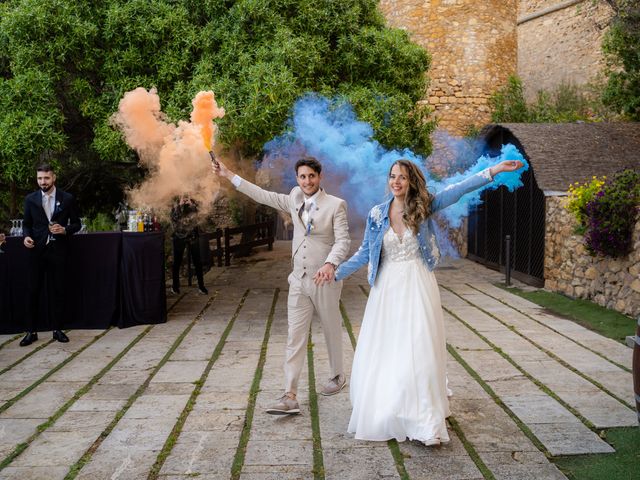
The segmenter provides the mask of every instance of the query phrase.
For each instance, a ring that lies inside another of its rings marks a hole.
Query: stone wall
[[[407,30],[413,41],[427,49],[433,61],[429,71],[430,83],[424,102],[430,103],[440,127],[453,134],[461,135],[466,133],[470,126],[481,127],[490,121],[488,99],[516,70],[516,26],[517,0],[486,0],[481,2],[473,0],[381,0],[379,5],[390,26]]]
[[[545,265],[545,288],[575,298],[583,298],[634,317],[640,316],[640,222],[637,223],[634,233],[634,251],[629,255],[620,259],[613,259],[606,257],[593,257],[588,254],[584,246],[582,236],[573,234],[576,223],[574,218],[564,207],[568,197],[546,197]]]
[[[555,6],[572,3],[560,0],[520,0],[519,5],[517,35],[518,52],[517,67],[517,74],[522,79],[527,100],[534,100],[538,90],[551,90],[563,83],[581,85],[594,81],[604,66],[601,48],[602,39],[613,13],[609,5],[601,1],[585,0],[535,18],[527,19],[533,14],[540,13]]]

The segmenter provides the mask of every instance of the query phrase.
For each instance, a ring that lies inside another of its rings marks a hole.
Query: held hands
[[[325,284],[325,283],[329,283],[333,281],[335,277],[335,266],[330,263],[325,263],[315,274],[313,278],[314,282],[317,286],[321,286]]]
[[[498,174],[504,172],[512,172],[518,170],[524,166],[523,162],[516,160],[507,160],[501,162],[498,164],[491,167],[490,172],[491,176],[494,177]]]

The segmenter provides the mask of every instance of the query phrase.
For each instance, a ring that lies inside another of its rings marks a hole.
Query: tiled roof
[[[491,148],[498,148],[500,144],[513,143],[521,150],[532,166],[533,173],[539,187],[544,191],[566,191],[569,185],[577,181],[582,183],[594,176],[610,175],[625,168],[640,170],[640,123],[634,122],[618,123],[583,123],[543,124],[515,123],[493,124],[486,126],[481,133]]]

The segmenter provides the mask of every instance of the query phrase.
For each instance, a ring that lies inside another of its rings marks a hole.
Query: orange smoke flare
[[[111,123],[121,131],[127,144],[139,154],[140,161],[149,168],[149,174],[144,182],[127,192],[129,204],[137,208],[153,208],[155,212],[166,218],[177,195],[187,194],[201,205],[200,213],[205,216],[209,213],[219,192],[220,184],[214,177],[209,162],[203,162],[203,158],[214,158],[212,150],[215,139],[216,127],[212,120],[224,116],[224,109],[218,107],[213,92],[199,92],[192,101],[193,107],[190,121],[178,121],[177,125],[169,122],[167,116],[160,110],[160,99],[155,89],[138,88],[131,92],[127,92],[120,103],[118,112],[111,117]]]
[[[212,150],[215,135],[216,131],[216,127],[213,122],[213,119],[223,117],[225,113],[224,108],[218,107],[213,91],[200,91],[192,101],[193,108],[190,119],[192,123],[199,126],[204,144],[208,152]]]

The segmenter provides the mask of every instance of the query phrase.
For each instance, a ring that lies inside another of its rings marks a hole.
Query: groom
[[[320,186],[322,166],[314,157],[304,157],[295,164],[296,179],[298,184],[288,195],[266,191],[236,175],[220,162],[214,162],[214,172],[218,175],[228,178],[238,190],[259,203],[267,205],[291,215],[294,225],[294,235],[292,243],[292,255],[293,271],[289,276],[288,315],[288,336],[284,368],[285,378],[285,394],[266,413],[277,415],[296,414],[301,411],[296,398],[299,379],[304,362],[310,325],[314,312],[318,315],[322,324],[328,351],[331,373],[331,377],[320,393],[324,395],[335,395],[347,384],[343,368],[342,331],[339,302],[343,282],[333,282],[336,266],[345,260],[349,250],[350,242],[348,230],[346,201],[327,194]]]

